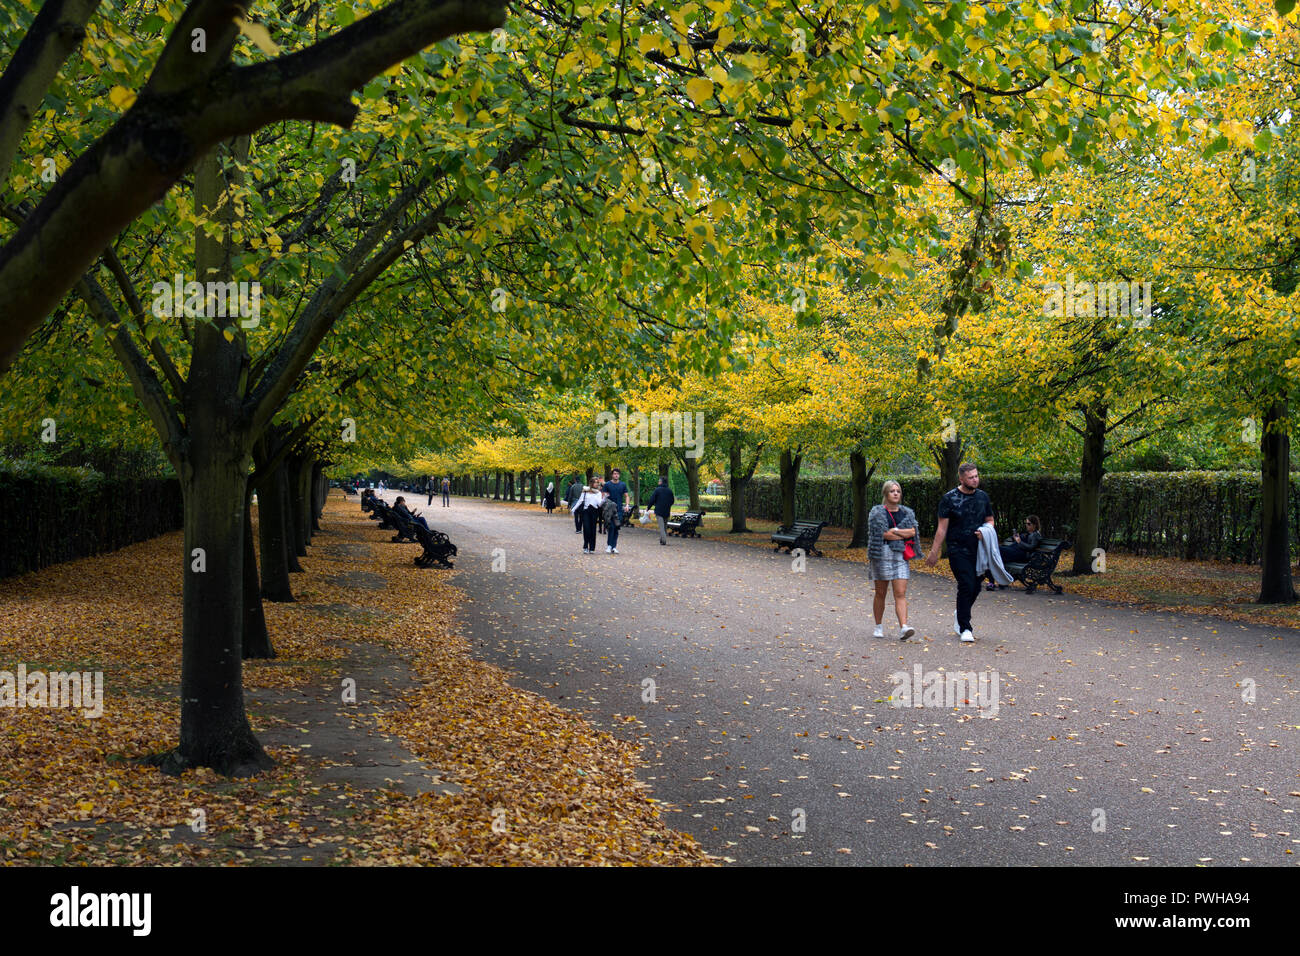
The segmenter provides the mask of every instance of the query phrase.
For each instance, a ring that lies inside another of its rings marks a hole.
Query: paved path
[[[478,654],[515,672],[517,684],[584,712],[592,722],[643,745],[652,794],[667,805],[669,822],[695,835],[709,851],[745,864],[962,864],[1291,865],[1300,860],[1300,702],[1296,677],[1297,633],[1187,616],[1144,612],[1047,593],[982,592],[974,613],[979,642],[962,647],[951,631],[954,586],[949,578],[913,577],[911,618],[925,639],[903,643],[870,637],[870,599],[863,566],[814,557],[800,574],[783,554],[729,542],[677,540],[662,548],[651,530],[625,531],[617,554],[583,555],[570,518],[455,497],[451,508],[427,507],[432,525],[448,532],[461,550],[455,582],[470,595],[462,614]],[[891,673],[921,671],[998,672],[997,714],[986,718],[974,706],[893,708]],[[492,572],[493,552],[499,548],[505,571]],[[654,702],[645,702],[647,679],[654,681]],[[1255,700],[1242,699],[1253,680]]]

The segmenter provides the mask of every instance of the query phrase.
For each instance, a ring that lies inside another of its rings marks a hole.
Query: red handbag
[[[917,558],[917,552],[913,543],[913,539],[904,539],[904,548],[902,554],[905,560],[911,560]],[[886,511],[890,518],[892,526],[896,530],[898,526],[893,512],[886,509]]]

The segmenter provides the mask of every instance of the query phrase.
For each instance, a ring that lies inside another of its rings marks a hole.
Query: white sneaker
[[[975,640],[972,630],[967,630],[961,632],[960,639],[962,643],[973,643]]]
[[[916,632],[914,627],[907,625],[900,628],[899,640],[907,640],[914,636]]]
[[[882,625],[877,624],[874,628],[872,635],[875,638],[883,638],[884,634]]]
[[[959,635],[962,633],[960,627],[958,623],[957,613],[958,612],[954,611],[954,634]]]
[[[611,546],[607,545],[605,551],[607,554],[612,552],[612,550]]]
[[[614,554],[618,554],[619,553],[617,548],[616,547],[612,549],[612,553]]]

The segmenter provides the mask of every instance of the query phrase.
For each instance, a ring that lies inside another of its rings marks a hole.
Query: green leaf
[[[1279,15],[1284,17],[1290,13],[1294,8],[1296,4],[1296,0],[1274,0],[1274,6]]]

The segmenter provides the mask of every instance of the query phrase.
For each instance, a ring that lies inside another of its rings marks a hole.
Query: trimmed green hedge
[[[1259,472],[1137,472],[1109,474],[1103,478],[1098,545],[1145,555],[1252,563],[1260,559],[1261,482]],[[1009,533],[1029,514],[1038,514],[1047,537],[1074,537],[1077,515],[1079,477],[1073,476],[982,474],[981,487],[989,494],[996,511],[999,533]],[[796,489],[796,518],[823,520],[845,528],[853,523],[851,481],[845,477],[799,479]],[[923,536],[933,535],[937,521],[937,503],[942,492],[937,475],[899,477],[904,503],[915,509]],[[745,491],[748,516],[781,521],[780,484],[776,477],[755,477]],[[1300,476],[1293,475],[1290,491],[1292,552],[1300,545]],[[877,474],[867,485],[867,507],[880,501],[882,482],[891,476]]]
[[[61,562],[113,550],[184,527],[181,487],[176,479],[108,478],[90,469],[19,465],[0,466],[0,559],[0,578],[40,569]]]

